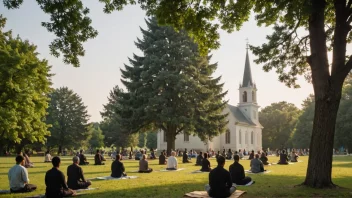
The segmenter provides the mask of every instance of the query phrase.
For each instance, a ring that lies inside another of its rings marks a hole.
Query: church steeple
[[[249,46],[248,48],[248,43],[247,41],[246,54],[245,66],[243,78],[242,87],[253,87],[254,83],[253,83],[251,71],[249,59],[248,50]]]

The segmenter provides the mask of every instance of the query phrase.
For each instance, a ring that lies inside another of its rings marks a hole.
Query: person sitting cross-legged
[[[235,155],[234,158],[234,163],[230,165],[229,170],[231,176],[232,182],[238,185],[245,185],[252,181],[253,180],[249,177],[246,177],[245,174],[243,166],[239,163],[240,158],[239,155]]]
[[[298,162],[298,160],[297,160],[299,156],[296,154],[295,150],[292,150],[291,157],[291,162]]]
[[[148,165],[148,161],[146,159],[146,155],[144,154],[143,153],[142,158],[139,162],[139,173],[149,173],[153,171],[153,169],[149,168]]]
[[[170,170],[177,170],[178,166],[177,158],[175,157],[176,153],[175,151],[172,151],[171,154],[170,158],[169,156],[167,162],[167,168],[165,169]]]
[[[264,169],[263,163],[259,160],[259,154],[255,154],[255,158],[251,160],[250,165],[251,169],[250,169],[252,173],[257,173],[266,171]]]
[[[69,189],[65,180],[65,176],[64,175],[59,169],[61,162],[60,158],[56,156],[52,160],[53,168],[46,172],[45,178],[46,190],[46,194],[45,192],[46,197],[50,198],[54,198],[69,197],[76,194],[75,193],[72,189]]]
[[[280,159],[278,163],[279,164],[284,165],[288,165],[288,157],[286,153],[285,154],[285,150],[282,150],[282,153],[280,155]]]
[[[67,181],[68,187],[74,190],[80,189],[84,189],[88,188],[91,184],[92,183],[88,180],[85,180],[82,168],[79,165],[79,159],[76,155],[74,158],[73,156],[73,164],[67,167],[67,175],[68,179]]]
[[[121,161],[120,163],[121,157],[121,156],[122,155],[118,154],[117,153],[115,161],[112,163],[111,168],[112,174],[111,172],[111,177],[118,178],[123,177],[128,175],[125,172],[125,168],[123,163]]]
[[[22,155],[18,155],[15,159],[16,159],[16,165],[11,168],[8,173],[8,177],[10,186],[10,191],[13,193],[19,193],[30,192],[36,190],[37,186],[33,184],[29,184],[28,172],[26,168],[24,167],[25,161],[24,157]]]
[[[250,160],[254,159],[254,150],[252,150],[250,154],[248,159]]]
[[[87,159],[83,153],[83,150],[80,150],[79,159],[80,159],[79,164],[80,165],[89,165],[89,161],[88,163]]]
[[[203,154],[201,151],[197,157],[196,162],[196,164],[194,165],[198,166],[202,166]]]
[[[161,152],[160,156],[159,157],[159,165],[165,165],[166,163],[166,161],[165,152]]]
[[[47,151],[45,155],[45,159],[44,162],[46,163],[51,162],[52,157],[51,156],[49,151]]]
[[[188,154],[186,148],[183,154],[183,158],[182,162],[185,163],[191,163],[191,161],[189,159]]]
[[[101,155],[99,150],[97,150],[96,153],[95,158],[94,156],[95,162],[94,166],[95,165],[106,165],[102,162],[105,161],[106,161],[104,157]]]
[[[201,171],[206,172],[210,172],[211,170],[210,162],[209,162],[208,158],[208,154],[206,153],[204,153],[204,159],[202,161],[202,166]]]
[[[261,155],[260,159],[264,165],[269,165],[268,159],[265,152],[264,151]]]
[[[232,181],[230,174],[227,170],[224,169],[225,162],[225,158],[222,156],[218,156],[217,160],[218,166],[212,170],[209,174],[209,184],[205,185],[205,189],[210,197],[230,197],[232,193],[234,193],[236,189],[235,185],[234,187]]]

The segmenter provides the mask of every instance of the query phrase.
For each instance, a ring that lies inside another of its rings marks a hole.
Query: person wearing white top
[[[16,165],[11,168],[8,173],[8,177],[10,185],[10,191],[13,193],[18,193],[29,192],[34,191],[37,187],[36,185],[30,184],[29,183],[28,173],[26,168],[24,167],[25,161],[23,156],[22,155],[18,155],[16,158]]]
[[[177,163],[177,158],[174,156],[177,154],[173,151],[172,150],[171,155],[168,159],[167,162],[167,166],[166,170],[177,170],[178,162]]]
[[[47,151],[45,157],[45,161],[43,162],[51,162],[51,158],[52,158],[49,152],[50,151]]]

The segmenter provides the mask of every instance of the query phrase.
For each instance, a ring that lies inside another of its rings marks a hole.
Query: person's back
[[[261,154],[260,161],[263,161],[261,162],[265,165],[269,165],[268,160],[267,156],[266,158],[266,153],[262,152],[264,153]]]
[[[211,168],[209,160],[206,158],[208,158],[208,154],[206,153],[204,153],[204,158],[201,163],[202,163],[202,166],[201,171],[208,172],[212,171],[211,170]]]
[[[281,154],[280,155],[280,162],[279,160],[278,164],[284,164],[284,165],[288,164],[288,157],[284,150],[283,150]]]
[[[254,152],[253,149],[249,156],[249,160],[255,159],[254,158]]]
[[[165,153],[161,153],[159,157],[159,165],[162,165],[166,164],[166,158],[164,154]]]
[[[293,151],[291,154],[291,162],[298,162],[297,159],[298,158],[297,154]]]
[[[148,167],[148,161],[146,159],[146,155],[143,155],[141,160],[139,162],[139,172],[142,173],[149,173],[153,171],[153,170]]]
[[[201,166],[202,165],[203,155],[201,151],[200,153],[197,157],[196,164],[197,166]]]
[[[87,160],[84,154],[83,155],[83,150],[81,150],[79,156],[79,161],[80,159],[79,165],[87,165],[90,163],[88,162],[87,161]]]
[[[51,162],[51,156],[49,152],[46,152],[45,158],[44,162]]]
[[[94,158],[95,160],[95,164],[93,165],[103,165],[105,164],[101,161],[105,161],[105,160],[102,155],[101,155],[99,150],[98,149]]]
[[[212,170],[209,174],[209,185],[206,185],[206,189],[210,197],[229,197],[236,189],[233,185],[231,178],[230,173],[222,167],[225,165],[225,159],[223,156],[219,156],[217,160],[218,164],[218,166]]]
[[[231,176],[232,182],[238,185],[245,185],[252,181],[253,180],[249,177],[245,177],[245,174],[243,166],[239,163],[240,158],[238,155],[234,155],[234,163],[230,165],[229,170]]]
[[[176,158],[175,155],[176,154],[173,150],[173,152],[171,152],[171,156],[168,158],[167,163],[167,168],[165,169],[170,170],[177,170],[178,163]]]
[[[111,168],[112,174],[111,172],[111,177],[119,178],[127,175],[124,173],[125,169],[123,163],[120,162],[121,156],[119,154],[116,156],[116,160],[112,163]]]
[[[75,190],[78,189],[82,189],[86,188],[91,185],[91,182],[85,180],[82,168],[79,165],[78,167],[79,162],[79,158],[75,156],[73,159],[73,164],[69,165],[67,169],[67,174],[68,178],[67,183],[68,187]]]
[[[262,172],[264,171],[263,164],[259,159],[259,155],[257,154],[256,154],[254,159],[252,159],[250,163],[251,171],[251,172],[256,173]]]
[[[25,162],[24,157],[20,155],[19,155],[17,156],[16,157],[16,165],[15,165],[9,170],[8,175],[9,182],[10,186],[10,191],[14,193],[30,192],[36,189],[37,188],[36,185],[31,184],[27,184],[29,183],[28,173],[27,169],[23,166]]]
[[[188,156],[187,152],[185,151],[183,154],[183,161],[182,159],[183,163],[189,163]]]

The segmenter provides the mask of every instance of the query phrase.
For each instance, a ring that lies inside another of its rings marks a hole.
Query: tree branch
[[[341,71],[341,73],[344,80],[345,78],[351,70],[352,68],[352,54],[349,58],[349,59]]]
[[[176,131],[176,134],[180,133],[184,128],[185,127],[181,127],[180,129]]]

